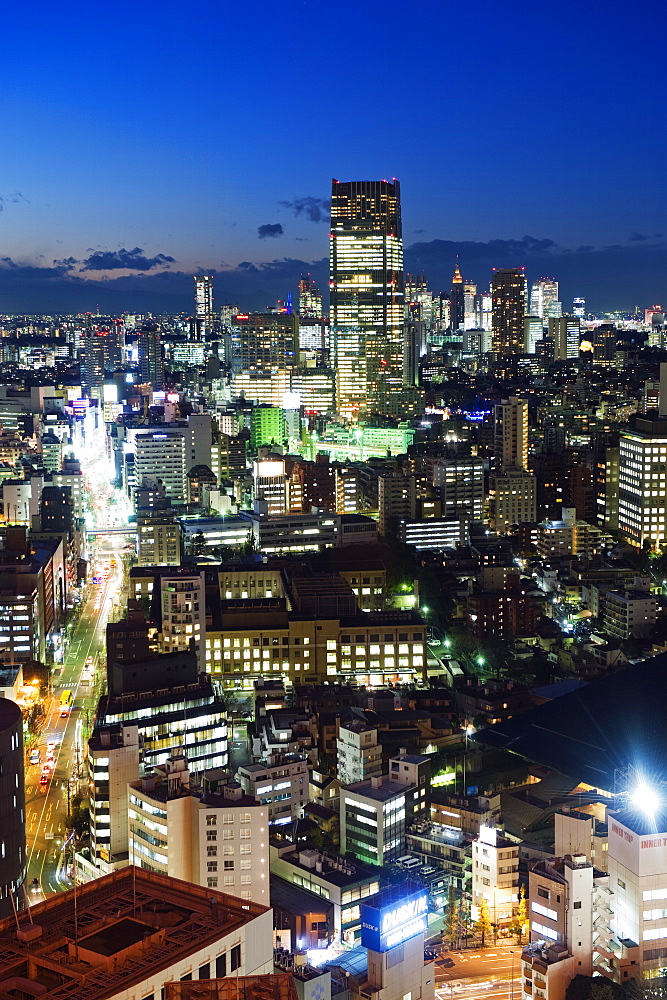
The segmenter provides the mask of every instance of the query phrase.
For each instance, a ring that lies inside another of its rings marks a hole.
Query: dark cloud
[[[0,211],[4,210],[4,204],[10,203],[14,204],[22,202],[27,204],[31,203],[19,191],[15,191],[8,195],[0,195]]]
[[[634,232],[629,236],[630,241],[635,242],[639,242],[648,241],[652,239],[660,239],[664,238],[662,233],[653,234],[652,236],[636,232]]]
[[[302,214],[310,221],[316,223],[327,223],[329,220],[331,202],[328,200],[311,196],[306,197],[296,198],[291,201],[279,201],[278,204],[292,211],[296,218]]]
[[[498,239],[485,242],[433,240],[428,242],[414,244],[409,248],[412,255],[421,259],[426,263],[430,259],[442,259],[447,256],[454,262],[458,255],[462,262],[477,260],[493,260],[504,261],[509,258],[522,260],[536,254],[552,253],[558,250],[556,243],[550,239],[540,239],[527,235],[519,239]]]
[[[62,268],[66,270],[73,270],[77,266],[79,262],[73,257],[69,257],[67,258],[59,259],[55,259],[51,262],[55,268]]]
[[[257,230],[258,236],[259,239],[274,238],[282,236],[284,231],[282,225],[278,223],[279,224],[268,224],[260,225]]]
[[[136,247],[130,250],[123,248],[117,251],[94,251],[81,262],[81,271],[102,270],[106,271],[113,270],[128,269],[142,271],[146,271],[175,262],[173,257],[160,253],[153,257],[146,257],[142,248]]]
[[[595,247],[591,245],[582,245],[577,248],[575,252],[580,253],[586,253],[594,251]]]

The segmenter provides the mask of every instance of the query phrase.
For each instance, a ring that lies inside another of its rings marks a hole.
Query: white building
[[[639,548],[648,542],[655,549],[667,542],[667,418],[653,420],[643,417],[636,417],[634,429],[621,432],[619,446],[619,477],[618,526],[624,540]]]
[[[237,778],[245,794],[257,799],[260,803],[268,808],[268,820],[271,825],[280,825],[288,823],[303,816],[303,808],[308,800],[309,782],[309,763],[304,756],[290,754],[283,756],[273,755],[270,762],[245,765],[238,768]]]
[[[629,638],[647,638],[656,622],[658,610],[658,601],[650,592],[650,580],[636,577],[634,589],[625,591],[607,591],[604,602],[604,629],[612,638],[621,640]]]
[[[187,473],[190,467],[187,462],[185,437],[179,430],[160,429],[137,433],[135,440],[135,469],[136,483],[140,488],[147,481],[158,479],[162,482],[166,496],[176,501],[185,502],[187,497]]]
[[[221,772],[203,772],[203,790],[191,790],[185,756],[175,753],[162,767],[154,769],[153,773],[131,783],[128,792],[128,841],[129,863],[210,888],[217,888],[246,900],[269,905],[269,869],[268,808],[244,794],[238,782],[228,782]]]
[[[172,652],[189,649],[192,640],[197,655],[200,671],[204,672],[206,668],[205,646],[206,624],[205,601],[205,573],[175,571],[173,575],[160,575],[161,606],[162,616],[162,643],[164,652]]]
[[[482,900],[486,901],[490,918],[493,924],[508,925],[518,904],[519,868],[519,844],[508,840],[499,835],[495,827],[481,826],[479,837],[472,841],[472,904],[479,910]]]
[[[342,785],[350,784],[380,775],[382,770],[382,750],[378,743],[377,728],[360,721],[352,721],[340,725],[337,740],[337,777]]]
[[[530,873],[528,894],[530,942],[522,951],[522,997],[526,1000],[537,995],[547,1000],[563,1000],[567,986],[575,974],[614,977],[616,960],[610,926],[612,897],[609,875],[597,869],[583,856],[567,856],[537,862]]]
[[[127,833],[128,783],[138,778],[140,755],[138,729],[136,725],[116,725],[95,730],[88,742],[88,764],[90,793],[89,802],[92,865],[84,867],[88,877],[96,877],[127,864]]]
[[[634,959],[638,966],[640,975],[650,978],[667,974],[667,817],[664,810],[652,817],[637,810],[608,813],[608,868],[611,888],[614,893],[614,908],[613,927],[615,936],[625,947],[627,954],[621,981],[636,973],[628,964]]]

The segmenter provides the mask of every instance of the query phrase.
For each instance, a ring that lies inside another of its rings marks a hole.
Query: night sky
[[[666,15],[658,3],[575,2],[459,3],[296,0],[268,1],[52,3],[4,6],[0,98],[3,152],[0,161],[0,313],[87,310],[191,310],[193,272],[216,272],[216,301],[260,308],[295,290],[300,272],[308,270],[326,283],[330,179],[401,179],[406,269],[425,271],[435,292],[448,288],[457,251],[464,276],[487,286],[492,266],[526,265],[529,281],[544,274],[559,278],[564,306],[582,294],[593,309],[643,307],[667,299],[666,125],[662,50]]]

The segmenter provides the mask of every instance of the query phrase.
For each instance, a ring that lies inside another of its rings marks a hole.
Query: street
[[[36,901],[69,885],[64,845],[65,825],[68,808],[68,793],[75,794],[85,776],[83,769],[85,753],[83,728],[86,712],[94,713],[93,671],[85,665],[90,657],[95,665],[100,653],[104,653],[106,625],[123,584],[123,568],[119,550],[123,543],[122,537],[117,536],[107,544],[111,547],[109,558],[115,558],[115,565],[101,582],[90,586],[61,671],[56,668],[53,673],[53,695],[47,703],[47,716],[37,746],[40,753],[39,764],[26,764],[25,786],[26,800],[26,837],[28,861],[27,883],[32,898]],[[70,710],[65,714],[60,702],[63,691],[71,691],[73,700]],[[50,774],[46,773],[47,749],[53,743],[53,767]]]
[[[521,992],[520,964],[521,946],[514,944],[502,944],[472,951],[444,952],[436,960],[436,996],[437,1000],[486,1000],[497,998],[504,1000],[514,1000]]]

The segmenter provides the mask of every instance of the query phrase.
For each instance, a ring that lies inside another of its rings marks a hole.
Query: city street
[[[513,1000],[521,994],[520,962],[521,946],[502,944],[472,951],[444,952],[436,960],[436,1000],[509,1000]]]
[[[86,714],[94,711],[93,677],[99,654],[104,653],[106,624],[119,597],[123,582],[122,560],[119,551],[124,541],[120,535],[104,546],[110,548],[108,559],[114,559],[108,577],[102,577],[101,582],[90,586],[62,668],[55,668],[53,675],[53,694],[47,706],[47,717],[37,745],[41,760],[36,764],[26,764],[26,831],[28,862],[28,888],[34,900],[61,890],[70,883],[66,873],[63,845],[69,794],[76,794],[80,781],[85,780],[83,765],[85,751],[83,730]],[[61,705],[61,694],[66,691],[72,691],[73,704],[67,713]],[[49,775],[46,771],[48,745],[52,743],[53,766]],[[39,883],[39,891],[32,885],[35,878]],[[92,668],[85,665],[92,658]],[[108,558],[104,552],[98,558]]]

